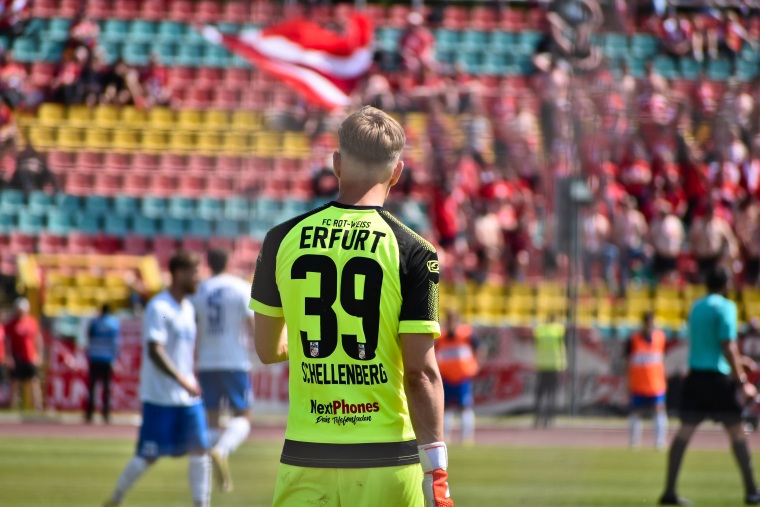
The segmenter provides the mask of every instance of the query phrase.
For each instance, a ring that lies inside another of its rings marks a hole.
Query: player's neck
[[[335,202],[351,206],[375,206],[382,207],[387,197],[388,191],[388,187],[384,184],[380,183],[368,189],[364,188],[352,188],[348,185],[341,188],[338,196]]]
[[[172,297],[178,304],[182,303],[185,297],[185,292],[178,287],[174,286],[170,286],[168,290],[169,293]]]

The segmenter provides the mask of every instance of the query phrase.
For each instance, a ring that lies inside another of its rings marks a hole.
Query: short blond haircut
[[[371,106],[365,106],[347,117],[341,124],[338,130],[340,152],[364,164],[377,167],[381,166],[390,169],[398,162],[406,141],[406,137],[402,126],[394,119],[384,112]]]

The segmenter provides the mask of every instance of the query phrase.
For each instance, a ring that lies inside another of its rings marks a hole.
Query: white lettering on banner
[[[464,345],[448,348],[439,351],[440,359],[450,360],[455,359],[468,359],[473,357],[472,350],[470,346]]]
[[[634,354],[631,358],[631,364],[636,365],[646,365],[659,363],[664,360],[664,355],[661,353],[649,353],[639,352]]]

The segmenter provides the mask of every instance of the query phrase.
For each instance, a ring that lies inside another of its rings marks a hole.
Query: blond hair
[[[365,106],[347,117],[341,124],[338,131],[340,153],[346,155],[359,162],[368,166],[391,170],[398,161],[406,141],[406,137],[403,129],[397,121],[382,111],[370,106]]]

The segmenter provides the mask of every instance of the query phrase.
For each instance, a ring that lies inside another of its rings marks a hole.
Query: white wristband
[[[420,462],[424,472],[427,473],[437,469],[447,469],[448,463],[447,448],[445,442],[434,442],[429,444],[419,445],[418,448]]]

